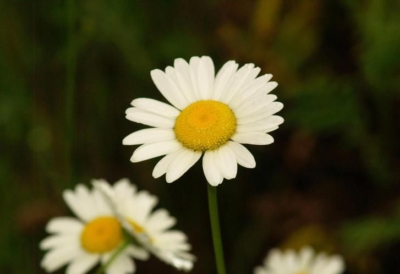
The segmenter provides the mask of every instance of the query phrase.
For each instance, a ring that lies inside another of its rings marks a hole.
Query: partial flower
[[[322,252],[317,254],[311,247],[304,247],[298,252],[292,250],[288,250],[284,252],[277,250],[272,250],[265,259],[264,265],[255,269],[254,273],[257,274],[339,274],[344,272],[344,262],[341,256],[337,255],[329,256]]]
[[[148,252],[141,248],[128,243],[125,238],[121,224],[106,201],[101,193],[97,189],[89,190],[85,185],[77,185],[74,191],[69,190],[64,191],[63,196],[64,200],[72,211],[78,218],[66,217],[58,217],[50,220],[46,227],[47,232],[53,235],[44,239],[40,244],[40,248],[47,251],[40,265],[48,272],[52,272],[68,264],[66,271],[67,274],[81,274],[86,273],[94,266],[99,263],[106,264],[113,255],[119,252],[117,256],[105,269],[105,274],[122,274],[135,272],[135,265],[132,258],[144,260],[148,258]]]
[[[180,231],[171,229],[176,223],[176,219],[170,216],[167,210],[163,209],[154,209],[158,201],[157,197],[150,194],[146,191],[138,191],[136,187],[130,183],[128,179],[123,179],[110,186],[105,180],[94,180],[93,184],[104,196],[107,200],[125,229],[135,240],[147,250],[163,261],[181,270],[189,271],[193,268],[194,256],[189,253],[191,246],[188,244],[186,235]]]
[[[203,169],[208,182],[214,186],[221,184],[224,178],[231,179],[236,177],[238,165],[248,168],[254,168],[256,164],[254,157],[242,144],[263,145],[271,144],[274,140],[268,133],[278,128],[283,122],[282,117],[273,115],[283,108],[283,104],[275,101],[277,97],[269,93],[277,86],[277,82],[269,82],[273,75],[269,74],[257,77],[261,69],[249,63],[238,69],[238,64],[233,61],[227,62],[215,76],[213,61],[207,56],[191,58],[189,63],[182,59],[176,59],[173,67],[167,67],[165,72],[158,69],[151,71],[151,76],[158,89],[171,105],[151,99],[141,98],[132,101],[132,107],[126,110],[126,118],[132,121],[154,127],[137,131],[127,136],[123,141],[123,145],[135,145],[142,144],[134,152],[131,158],[131,162],[138,162],[164,155],[167,155],[158,162],[153,171],[153,177],[157,178],[166,174],[166,181],[170,183],[178,179],[203,156]]]

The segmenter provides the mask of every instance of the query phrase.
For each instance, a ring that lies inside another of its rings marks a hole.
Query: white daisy
[[[69,207],[79,219],[70,217],[60,217],[50,220],[46,227],[47,232],[53,234],[45,239],[40,243],[41,249],[48,250],[41,263],[42,267],[48,272],[52,272],[67,264],[66,274],[82,274],[88,272],[92,267],[98,263],[106,264],[110,258],[119,250],[120,252],[114,260],[106,267],[105,274],[122,274],[135,272],[135,265],[132,257],[143,260],[148,258],[148,252],[139,247],[127,243],[124,237],[123,230],[120,223],[113,213],[111,209],[101,193],[94,188],[91,192],[85,185],[77,185],[75,191],[67,190],[63,192],[63,198]]]
[[[176,223],[176,219],[170,216],[167,210],[161,209],[153,210],[158,201],[156,197],[150,194],[146,191],[140,191],[126,179],[123,179],[111,186],[102,180],[95,180],[93,183],[96,188],[102,192],[114,209],[116,214],[126,230],[145,248],[165,262],[181,270],[190,271],[193,266],[194,256],[188,253],[191,247],[187,242],[187,238],[185,234],[177,230],[169,230]]]
[[[317,254],[309,247],[304,247],[297,253],[293,250],[288,250],[284,252],[277,250],[273,250],[269,253],[264,262],[264,266],[255,268],[254,274],[341,274],[344,270],[344,263],[342,257],[338,255],[328,256],[324,253]]]
[[[203,153],[203,170],[208,181],[213,187],[223,182],[223,178],[231,179],[236,177],[238,164],[247,168],[254,168],[256,164],[253,156],[242,144],[264,145],[271,144],[274,140],[268,133],[276,129],[284,121],[281,117],[273,115],[283,108],[283,104],[275,101],[278,97],[267,94],[277,86],[277,82],[268,82],[273,75],[267,74],[256,78],[261,69],[249,63],[238,69],[238,65],[233,61],[227,62],[215,76],[213,61],[208,57],[191,57],[189,64],[184,59],[176,59],[173,67],[167,67],[164,72],[158,69],[151,71],[151,77],[159,90],[172,106],[152,99],[140,98],[132,101],[132,107],[127,109],[126,118],[132,121],[154,127],[137,131],[127,136],[123,141],[124,145],[142,145],[135,150],[131,158],[131,162],[138,162],[159,156],[167,155],[158,162],[153,171],[153,177],[158,178],[165,174],[167,182],[173,182],[183,175],[186,171],[198,161]]]

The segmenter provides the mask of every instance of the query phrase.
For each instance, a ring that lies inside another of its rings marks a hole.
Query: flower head
[[[127,244],[123,234],[123,230],[119,221],[114,215],[112,210],[105,200],[101,193],[97,189],[89,190],[85,185],[77,185],[74,191],[68,190],[64,191],[63,196],[65,201],[69,207],[78,218],[66,217],[60,217],[50,220],[46,227],[47,232],[53,234],[45,239],[40,243],[41,249],[48,250],[41,263],[41,264],[48,272],[52,272],[67,264],[66,274],[82,274],[88,272],[92,267],[98,263],[106,264],[110,258],[118,251],[118,256],[106,267],[105,274],[126,273],[135,273],[135,266],[134,261],[130,258],[144,259],[148,259],[148,252],[141,248],[131,244]]]
[[[261,70],[252,64],[248,64],[238,69],[238,65],[233,61],[227,62],[215,76],[213,61],[208,57],[191,57],[189,64],[184,59],[176,59],[173,67],[167,67],[164,72],[158,69],[151,71],[151,76],[158,89],[171,105],[151,99],[141,98],[132,101],[132,107],[127,109],[126,114],[127,119],[153,127],[137,131],[127,136],[122,143],[126,145],[142,145],[135,150],[131,158],[131,162],[138,162],[160,156],[165,155],[157,164],[153,171],[153,177],[158,178],[165,174],[167,182],[172,182],[178,179],[203,156],[203,169],[208,182],[215,186],[223,182],[223,178],[232,179],[236,177],[238,164],[248,168],[254,168],[256,164],[253,156],[242,144],[264,145],[271,144],[274,140],[268,133],[276,129],[283,121],[282,117],[273,115],[283,108],[283,104],[275,101],[277,97],[268,93],[277,86],[277,82],[269,82],[272,76],[268,74],[256,78]]]
[[[191,247],[187,242],[187,238],[185,234],[177,230],[169,229],[176,223],[176,219],[170,216],[167,210],[163,209],[158,209],[153,211],[158,199],[146,191],[140,191],[126,179],[123,179],[111,186],[103,180],[94,180],[93,184],[105,197],[124,228],[142,246],[163,261],[181,270],[190,271],[193,266],[194,256],[188,253]]]
[[[278,250],[272,250],[265,259],[264,265],[255,269],[254,273],[257,274],[341,274],[344,270],[344,263],[342,258],[338,255],[328,256],[324,253],[317,254],[309,247],[303,247],[297,254],[294,250],[289,250],[282,252]]]

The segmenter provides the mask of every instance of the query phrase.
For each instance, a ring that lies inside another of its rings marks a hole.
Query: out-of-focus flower
[[[126,179],[122,179],[111,186],[105,180],[94,180],[93,184],[98,190],[102,192],[112,208],[114,208],[115,214],[118,218],[127,232],[147,250],[163,261],[181,270],[188,271],[192,269],[194,260],[194,256],[188,253],[191,247],[187,242],[187,236],[179,230],[169,230],[176,222],[175,218],[171,217],[166,209],[161,209],[153,210],[158,201],[156,197],[150,194],[146,191],[140,191]]]
[[[66,217],[58,217],[50,220],[46,227],[47,232],[53,234],[40,242],[40,248],[48,251],[45,255],[41,263],[42,267],[48,272],[52,272],[67,264],[66,274],[82,274],[88,272],[92,267],[98,263],[106,264],[112,256],[118,253],[105,270],[105,274],[111,274],[134,273],[136,268],[132,258],[144,260],[148,258],[148,252],[141,248],[126,242],[121,224],[106,201],[101,193],[97,189],[89,190],[85,185],[77,185],[74,191],[68,190],[64,191],[63,196],[65,201],[69,207],[78,218]]]
[[[264,265],[255,269],[254,273],[257,274],[341,274],[344,270],[344,262],[341,256],[337,255],[329,256],[324,253],[320,253],[316,254],[312,248],[308,247],[303,247],[298,253],[293,250],[288,250],[284,252],[277,250],[272,250],[265,259]]]
[[[261,69],[249,63],[238,69],[238,64],[233,61],[227,62],[215,76],[213,61],[208,57],[191,57],[189,64],[184,59],[176,59],[173,67],[167,67],[164,72],[158,69],[151,71],[151,77],[159,90],[172,106],[152,99],[140,98],[132,101],[132,107],[127,109],[126,118],[132,121],[154,127],[137,131],[127,136],[122,143],[126,145],[142,145],[135,150],[131,158],[131,162],[138,162],[164,155],[167,155],[158,162],[153,171],[153,177],[158,178],[166,173],[166,181],[170,183],[178,179],[203,156],[203,169],[208,182],[214,186],[221,184],[224,178],[231,179],[236,177],[238,164],[248,168],[254,168],[256,164],[253,156],[242,144],[264,145],[271,144],[274,140],[268,133],[276,129],[283,121],[282,117],[273,115],[283,108],[283,104],[275,101],[278,97],[267,94],[277,86],[277,82],[268,82],[273,75],[267,74],[256,78]]]

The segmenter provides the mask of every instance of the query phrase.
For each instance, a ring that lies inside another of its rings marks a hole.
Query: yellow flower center
[[[123,234],[121,226],[117,219],[113,217],[100,217],[86,224],[86,225],[81,235],[81,244],[83,248],[87,251],[91,253],[102,253],[111,251],[115,248],[122,242],[123,238]]]
[[[176,120],[174,131],[177,139],[184,146],[195,151],[201,151],[214,150],[225,144],[236,131],[236,117],[230,108],[226,104],[216,101],[208,100],[194,102],[184,109],[182,111]]]
[[[300,271],[295,274],[310,274],[308,273],[310,272],[306,271],[302,270],[304,271]]]

